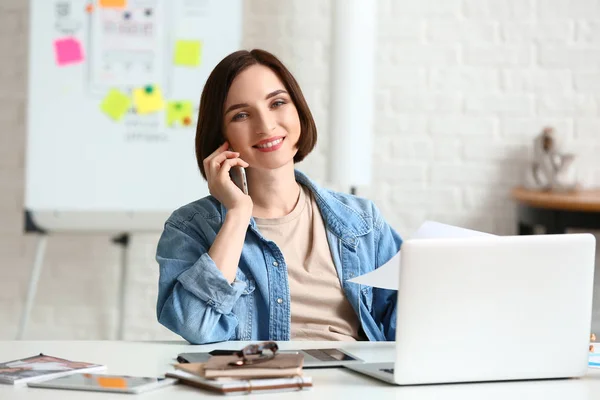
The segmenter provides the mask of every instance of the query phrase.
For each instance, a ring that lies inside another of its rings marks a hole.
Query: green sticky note
[[[108,93],[103,100],[100,106],[101,110],[110,117],[116,121],[120,121],[129,109],[131,105],[131,101],[130,97],[126,94],[117,89],[112,88]]]
[[[190,125],[192,120],[193,105],[191,101],[170,101],[167,105],[166,113],[167,123],[168,126],[172,126],[176,123],[186,126]]]
[[[200,41],[196,40],[178,40],[175,45],[174,64],[176,65],[183,66],[196,67],[200,65],[201,61],[201,51],[202,45]]]

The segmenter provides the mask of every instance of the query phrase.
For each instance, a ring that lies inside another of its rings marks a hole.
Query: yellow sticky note
[[[111,89],[105,97],[102,102],[100,106],[101,110],[113,119],[117,121],[121,120],[131,105],[131,101],[130,97],[126,94],[116,89]]]
[[[98,4],[100,7],[109,8],[125,8],[126,6],[126,0],[99,0]]]
[[[149,85],[142,88],[133,89],[133,100],[136,111],[139,114],[145,114],[159,111],[164,108],[164,102],[161,90],[157,85]]]
[[[193,107],[191,101],[172,101],[168,102],[166,111],[167,123],[168,126],[173,126],[176,122],[184,126],[188,126],[191,125],[192,119],[192,113]]]
[[[175,65],[196,67],[200,65],[201,59],[201,51],[202,45],[200,41],[196,40],[177,40],[175,47],[174,63]]]

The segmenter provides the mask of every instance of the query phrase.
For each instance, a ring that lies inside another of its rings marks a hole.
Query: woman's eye
[[[232,121],[237,121],[245,119],[247,117],[247,113],[239,113],[235,115],[234,115],[232,119]]]
[[[276,100],[278,101],[273,102],[271,106],[273,108],[275,108],[280,107],[280,106],[285,104],[285,101],[281,100]]]

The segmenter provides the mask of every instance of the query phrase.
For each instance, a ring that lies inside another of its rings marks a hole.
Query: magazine
[[[106,366],[84,362],[74,361],[54,357],[42,354],[39,355],[3,363],[0,363],[0,383],[11,384],[16,384],[30,382],[37,382],[64,376],[76,373],[93,372],[106,369]]]

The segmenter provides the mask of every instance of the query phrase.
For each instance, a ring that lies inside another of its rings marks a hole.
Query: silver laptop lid
[[[581,376],[586,373],[591,322],[595,248],[595,237],[589,234],[520,236],[409,240],[402,244],[402,260],[398,296],[397,349],[394,377],[397,383],[407,384],[548,378]]]

